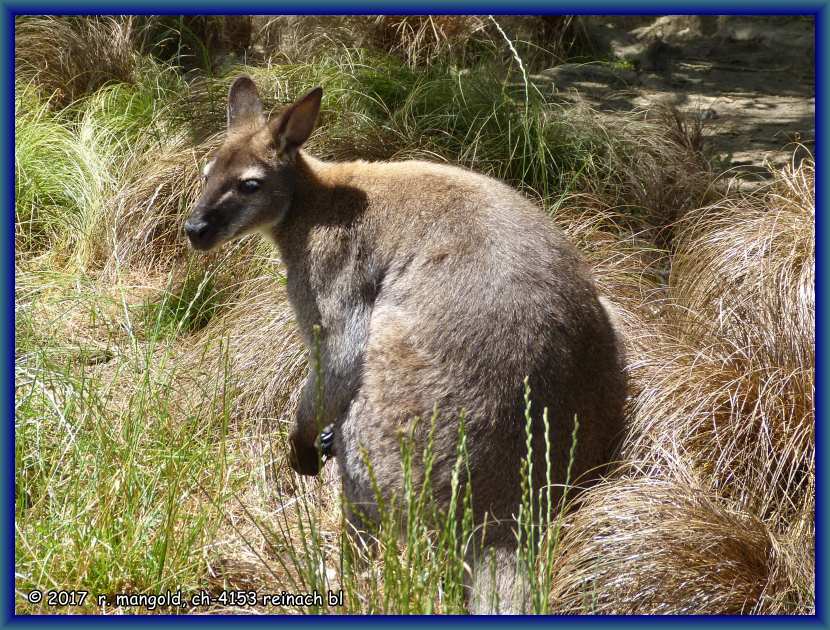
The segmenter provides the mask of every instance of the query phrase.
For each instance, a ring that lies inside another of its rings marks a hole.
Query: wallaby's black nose
[[[185,223],[184,228],[189,237],[194,238],[199,238],[204,235],[208,228],[208,223],[202,219],[194,218],[190,218]]]

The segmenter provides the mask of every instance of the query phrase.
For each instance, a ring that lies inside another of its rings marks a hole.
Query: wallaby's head
[[[296,175],[295,165],[298,151],[313,130],[320,108],[322,89],[317,87],[286,108],[275,118],[267,120],[254,82],[246,75],[234,80],[229,92],[227,112],[228,137],[203,172],[205,189],[185,224],[185,230],[192,245],[197,249],[208,250],[248,233],[277,226],[284,218],[290,206]]]

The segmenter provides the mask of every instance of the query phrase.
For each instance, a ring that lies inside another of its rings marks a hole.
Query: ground
[[[709,150],[719,171],[737,167],[746,180],[769,175],[764,163],[782,166],[791,160],[796,142],[805,145],[798,155],[813,153],[815,141],[814,21],[810,18],[799,17],[695,16],[669,16],[661,17],[616,16],[589,19],[592,38],[618,63],[563,64],[534,76],[541,89],[555,90],[565,100],[584,100],[601,111],[628,111],[645,109],[658,102],[670,103],[685,112],[701,116],[706,123]]]

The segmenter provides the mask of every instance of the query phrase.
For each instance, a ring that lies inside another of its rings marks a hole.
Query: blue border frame
[[[14,371],[14,244],[14,162],[13,158],[14,118],[13,78],[14,70],[14,35],[13,18],[4,4],[0,16],[0,25],[3,35],[2,59],[6,60],[2,68],[2,81],[4,97],[0,102],[0,111],[2,115],[2,136],[13,141],[0,143],[0,156],[3,172],[2,192],[3,206],[7,213],[4,222],[7,226],[2,236],[2,260],[4,265],[2,303],[4,315],[2,337],[0,341],[5,359],[6,378],[2,379],[2,398],[7,411],[6,430],[2,432],[2,451],[5,457],[4,472],[8,481],[0,485],[4,510],[2,525],[2,566],[5,571],[3,577],[3,622],[14,613],[14,481],[15,477],[14,436],[14,398],[13,393]]]
[[[827,193],[826,186],[828,166],[824,158],[828,138],[822,108],[818,105],[828,103],[827,57],[828,47],[825,36],[830,30],[830,11],[825,4],[816,16],[816,141],[814,157],[817,169],[815,186],[816,200],[816,351],[815,436],[817,448],[816,455],[817,496],[815,520],[816,534],[815,560],[816,564],[816,614],[823,624],[827,623],[827,598],[828,592],[826,580],[827,555],[825,533],[827,502],[826,467],[821,454],[827,453],[827,434],[823,424],[826,414],[824,394],[827,390],[827,375],[825,367],[827,351],[823,325],[826,312],[827,289],[826,254],[819,244],[828,242],[827,223],[824,213]]]
[[[679,6],[653,0],[640,0],[622,4],[619,0],[584,0],[580,2],[549,0],[520,0],[514,3],[486,0],[424,0],[414,3],[403,0],[363,0],[357,3],[344,0],[282,0],[278,3],[261,0],[245,0],[243,9],[225,0],[210,0],[206,3],[195,0],[180,0],[172,10],[169,4],[158,0],[146,1],[136,0],[127,4],[119,4],[110,0],[101,0],[97,2],[78,2],[54,0],[45,2],[24,2],[13,0],[0,3],[4,11],[10,14],[172,14],[228,15],[233,14],[321,14],[344,15],[375,14],[481,14],[492,13],[496,15],[536,14],[683,15],[715,14],[720,15],[819,15],[828,4],[822,0],[800,0],[788,3],[777,0],[735,0],[725,3],[714,0],[702,0]]]
[[[15,616],[14,609],[14,403],[13,392],[14,366],[14,197],[14,16],[20,14],[271,14],[370,14],[379,13],[412,14],[438,13],[451,14],[621,14],[640,15],[680,14],[815,15],[816,100],[820,104],[827,103],[826,57],[828,48],[824,35],[830,32],[830,0],[784,3],[779,0],[734,0],[726,6],[714,0],[702,0],[679,7],[641,0],[626,5],[608,0],[584,0],[578,4],[525,0],[515,3],[469,0],[423,0],[415,5],[404,1],[362,0],[358,3],[332,0],[282,0],[279,4],[262,0],[244,0],[245,11],[225,0],[209,0],[210,6],[196,0],[180,0],[173,9],[159,2],[133,2],[125,6],[108,0],[96,2],[53,2],[31,3],[0,0],[0,31],[3,36],[1,79],[5,98],[0,101],[3,137],[9,139],[0,148],[3,172],[2,197],[7,228],[0,245],[4,265],[2,303],[4,314],[0,343],[6,359],[6,378],[2,379],[2,396],[7,414],[5,431],[0,432],[7,483],[0,483],[0,500],[7,511],[0,523],[0,534],[5,542],[1,547],[3,568],[1,624],[28,625],[63,623],[75,625],[121,623],[203,623],[211,625],[233,623],[277,623],[283,627],[328,624],[400,624],[404,625],[478,623],[490,625],[535,624],[577,626],[616,624],[721,624],[731,627],[794,625],[827,626],[826,542],[824,536],[826,502],[825,465],[818,453],[827,453],[825,431],[823,426],[825,386],[830,385],[824,368],[825,340],[821,324],[826,310],[826,255],[822,247],[816,247],[816,350],[816,459],[817,489],[815,522],[816,530],[816,615],[811,617],[779,616],[753,617],[722,616],[657,618],[644,616],[622,617],[457,617],[355,616],[333,617],[241,617],[226,615],[204,616],[132,616],[119,618],[82,615]],[[817,243],[828,243],[827,224],[824,216],[827,168],[823,158],[828,139],[820,105],[816,109],[816,221]]]

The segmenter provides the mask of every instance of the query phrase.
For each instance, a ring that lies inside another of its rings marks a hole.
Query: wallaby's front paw
[[[323,428],[316,441],[315,445],[322,455],[325,461],[336,456],[336,453],[334,447],[334,424],[330,424]]]
[[[293,470],[299,474],[313,476],[319,473],[321,465],[321,459],[320,454],[315,445],[306,445],[293,434],[289,438],[289,462]]]

